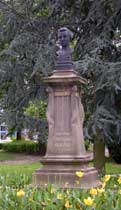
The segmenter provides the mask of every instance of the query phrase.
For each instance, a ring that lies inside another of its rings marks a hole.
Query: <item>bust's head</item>
[[[70,42],[73,36],[73,34],[68,28],[64,27],[62,29],[61,27],[58,31],[58,38],[59,44],[63,47],[61,48],[65,48],[69,47]]]

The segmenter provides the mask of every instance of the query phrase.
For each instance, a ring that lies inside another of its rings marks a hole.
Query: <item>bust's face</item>
[[[64,47],[64,48],[69,46],[70,38],[68,31],[64,30],[65,31],[60,31],[58,34],[58,39],[61,46]]]

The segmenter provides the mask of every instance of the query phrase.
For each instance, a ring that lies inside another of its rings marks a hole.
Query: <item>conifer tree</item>
[[[11,121],[15,127],[22,127],[24,117],[23,112],[23,108],[27,106],[28,102],[33,98],[40,98],[43,94],[44,86],[41,79],[42,79],[44,75],[50,75],[50,74],[54,68],[56,34],[59,27],[64,26],[68,27],[73,31],[74,35],[73,45],[74,49],[74,57],[76,69],[80,75],[85,77],[88,81],[86,88],[88,95],[84,97],[84,101],[86,110],[86,120],[85,127],[87,132],[85,134],[94,138],[98,138],[106,143],[111,153],[117,162],[120,162],[121,158],[121,113],[120,109],[121,97],[121,49],[120,45],[121,17],[121,4],[120,0],[97,0],[39,0],[7,0],[9,1],[0,0],[0,7],[0,74],[1,104],[3,104],[5,110],[14,116]],[[17,119],[21,119],[22,123]]]

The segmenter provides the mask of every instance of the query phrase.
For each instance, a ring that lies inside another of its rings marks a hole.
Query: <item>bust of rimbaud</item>
[[[72,62],[71,56],[72,52],[72,49],[70,47],[70,43],[73,36],[73,34],[68,28],[64,27],[62,29],[61,27],[58,31],[58,38],[59,50],[57,52],[57,63],[60,64],[65,64],[65,66],[68,62],[68,65],[71,61]]]

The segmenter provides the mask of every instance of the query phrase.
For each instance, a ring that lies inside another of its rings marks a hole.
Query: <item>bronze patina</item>
[[[65,70],[69,69],[67,70],[73,69],[72,55],[72,51],[73,51],[70,47],[70,43],[73,37],[73,33],[67,28],[65,27],[58,29],[58,38],[59,50],[57,51],[57,55],[56,70]]]

